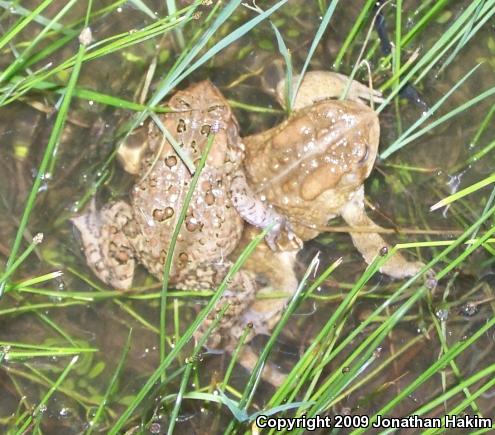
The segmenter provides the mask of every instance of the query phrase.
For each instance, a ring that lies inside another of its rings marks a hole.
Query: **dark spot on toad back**
[[[191,106],[185,99],[181,98],[178,101],[179,105],[183,107],[183,109],[190,109]]]
[[[174,212],[173,208],[169,207],[168,207],[164,209],[154,209],[153,212],[153,218],[155,221],[162,222],[167,219],[173,216]]]
[[[180,133],[184,132],[186,129],[186,125],[184,120],[182,119],[180,119],[178,124],[177,127],[177,132]]]
[[[205,200],[206,204],[210,206],[214,204],[215,200],[215,197],[211,192],[207,192],[205,196]]]
[[[199,228],[199,224],[195,222],[190,221],[192,220],[187,220],[186,223],[186,229],[191,232],[197,231],[196,230]]]
[[[174,167],[177,163],[177,158],[174,156],[168,156],[167,158],[166,156],[165,162],[166,166],[170,168]]]

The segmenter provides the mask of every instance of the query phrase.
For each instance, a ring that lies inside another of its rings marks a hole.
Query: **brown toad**
[[[208,133],[213,129],[216,133],[213,146],[193,197],[175,249],[171,283],[180,288],[212,288],[221,281],[231,263],[227,257],[239,243],[245,220],[263,227],[274,221],[278,226],[267,240],[273,249],[279,233],[286,224],[284,216],[288,217],[296,234],[305,240],[315,237],[330,218],[340,215],[353,227],[373,225],[364,212],[362,183],[371,171],[377,152],[380,126],[376,114],[366,106],[352,101],[321,101],[295,112],[289,119],[272,129],[244,139],[247,145],[245,165],[241,167],[244,149],[238,135],[237,123],[228,105],[218,90],[209,82],[201,82],[173,95],[168,104],[172,111],[162,117],[163,124],[196,164],[205,148]],[[169,243],[192,175],[169,142],[153,122],[145,129],[138,129],[133,138],[140,146],[145,142],[144,155],[137,158],[139,179],[132,191],[130,204],[121,201],[108,204],[99,212],[94,210],[73,220],[81,233],[88,263],[99,278],[116,288],[127,288],[131,285],[136,262],[140,262],[160,280]],[[221,327],[235,338],[247,321],[252,321],[257,332],[268,332],[285,302],[254,302],[255,289],[250,271],[270,275],[269,264],[276,264],[280,277],[268,276],[271,286],[283,285],[290,294],[297,284],[292,268],[295,258],[294,253],[274,254],[273,263],[262,259],[269,252],[260,248],[246,270],[238,273],[227,294],[235,308]],[[369,263],[386,243],[377,233],[352,233],[353,242]],[[395,278],[416,273],[421,264],[408,262],[398,253],[381,269]],[[317,84],[322,84],[322,72],[309,73],[302,84],[298,95],[311,96]],[[354,81],[350,92],[360,97],[367,95],[367,88]],[[245,172],[257,195],[253,195],[245,181]],[[297,97],[295,107],[304,105]]]
[[[265,241],[274,249],[281,229],[286,229],[286,220],[271,207],[253,195],[246,183],[241,164],[244,154],[244,147],[239,137],[237,122],[229,106],[217,88],[210,81],[202,81],[174,94],[167,104],[171,111],[160,118],[168,134],[164,134],[153,121],[133,134],[132,140],[145,145],[140,155],[138,180],[132,189],[129,203],[123,201],[111,202],[98,211],[93,206],[89,212],[72,220],[80,232],[88,265],[101,280],[115,288],[126,289],[131,286],[136,264],[141,263],[160,281],[171,238],[193,175],[172,146],[171,141],[175,141],[196,166],[206,148],[210,132],[214,134],[212,146],[194,192],[175,247],[169,283],[179,288],[214,288],[222,280],[231,264],[226,258],[240,241],[244,219],[252,224],[263,227],[274,224]],[[237,274],[227,293],[234,307],[242,306],[254,297],[254,288],[247,273]]]

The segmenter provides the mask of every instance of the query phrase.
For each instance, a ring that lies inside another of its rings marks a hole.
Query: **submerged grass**
[[[80,43],[79,50],[75,60],[74,67],[60,106],[50,138],[47,145],[35,179],[26,203],[19,225],[15,239],[11,249],[9,257],[6,264],[6,272],[3,276],[8,276],[11,267],[15,260],[31,214],[39,190],[42,182],[45,178],[53,175],[46,172],[54,157],[57,145],[59,143],[61,134],[66,121],[72,96],[80,71],[84,54],[87,46],[85,43]],[[5,278],[0,281],[0,299],[4,291],[6,283]]]
[[[458,414],[464,411],[482,415],[487,412],[480,400],[495,384],[493,374],[495,366],[487,356],[487,365],[468,371],[459,360],[495,327],[493,307],[485,313],[487,318],[461,340],[449,342],[442,310],[449,302],[451,312],[462,304],[449,301],[450,286],[454,287],[458,271],[484,251],[484,265],[494,267],[495,190],[483,204],[467,196],[494,183],[494,174],[483,177],[443,199],[439,196],[432,210],[448,205],[462,235],[456,238],[397,244],[385,257],[378,257],[355,282],[336,282],[345,293],[312,338],[283,382],[268,399],[257,402],[262,372],[278,339],[300,303],[334,298],[316,293],[319,288],[330,284],[340,260],[316,276],[316,260],[309,266],[242,389],[234,388],[233,370],[248,329],[234,353],[225,375],[205,386],[199,373],[202,348],[230,306],[217,306],[230,281],[267,232],[262,233],[243,251],[217,289],[207,292],[173,292],[168,288],[174,244],[188,208],[185,203],[167,256],[161,292],[118,292],[100,287],[70,265],[38,253],[43,263],[64,271],[92,291],[57,288],[58,271],[25,277],[26,261],[37,253],[35,242],[30,244],[29,225],[42,199],[42,184],[57,181],[61,140],[73,101],[92,101],[107,107],[118,107],[135,112],[124,136],[148,117],[160,122],[155,114],[166,111],[159,103],[178,85],[193,78],[199,69],[211,66],[219,56],[248,34],[255,34],[266,19],[272,19],[270,34],[285,62],[287,83],[293,80],[293,65],[301,64],[303,74],[317,55],[324,36],[343,5],[336,0],[313,2],[322,15],[304,54],[295,56],[288,21],[291,4],[286,0],[273,2],[245,18],[240,0],[213,3],[196,1],[181,10],[173,0],[166,1],[167,14],[156,16],[145,0],[129,2],[150,22],[135,30],[115,33],[96,42],[82,41],[75,55],[73,46],[81,31],[122,8],[122,0],[93,12],[90,1],[84,15],[65,25],[67,12],[73,13],[77,2],[45,0],[32,10],[0,0],[0,6],[16,15],[0,38],[0,51],[13,59],[0,73],[0,100],[3,110],[44,92],[58,110],[24,207],[17,221],[17,230],[0,277],[0,295],[5,306],[0,309],[1,320],[31,313],[57,338],[34,344],[12,339],[0,341],[0,366],[20,400],[13,418],[4,419],[8,433],[44,432],[44,410],[54,395],[71,398],[87,412],[86,434],[103,431],[112,435],[131,428],[149,429],[155,421],[165,422],[161,430],[179,433],[180,414],[190,399],[229,417],[211,432],[240,433],[260,415],[311,416],[328,414],[344,407],[345,399],[359,394],[368,401],[388,370],[423,340],[419,334],[382,357],[382,347],[406,320],[424,324],[424,336],[437,336],[438,356],[387,396],[390,385],[380,385],[384,397],[368,409],[379,410],[368,416],[371,423],[379,414],[395,415],[397,407],[435,377],[441,380],[411,412],[417,415]],[[377,110],[381,113],[393,102],[400,116],[399,93],[409,82],[421,87],[429,73],[443,74],[467,51],[466,47],[484,29],[495,12],[495,0],[473,0],[458,11],[449,1],[419,2],[412,27],[403,23],[414,14],[399,0],[391,13],[388,3],[383,6],[389,29],[394,28],[392,53],[384,53],[376,69],[382,78],[385,101]],[[144,105],[78,83],[80,74],[95,61],[158,38],[173,38],[180,49]],[[76,374],[95,379],[105,366],[100,350],[77,339],[68,324],[62,326],[55,312],[78,309],[107,300],[112,301],[127,318],[121,322],[129,333],[104,388],[75,383]],[[429,132],[495,95],[495,86],[445,111],[445,104],[476,77],[483,66],[467,64],[456,84],[380,153],[383,160],[426,137]],[[398,250],[408,249],[431,259],[418,275],[404,282],[390,284],[390,293],[377,289],[377,270]],[[124,390],[138,327],[158,337],[159,361],[135,391]],[[366,1],[341,39],[333,65],[351,70],[374,15],[375,1]],[[472,135],[473,152],[449,169],[454,173],[483,162],[495,148],[491,123],[495,109],[493,104]],[[115,155],[114,149],[94,173],[93,181],[77,202],[81,208],[108,179]],[[437,26],[440,14],[450,12],[443,33],[416,56],[406,57],[415,42]],[[184,330],[182,303],[194,296],[209,296],[209,302]],[[60,357],[63,366],[49,365],[57,377],[54,382],[28,362]],[[402,181],[411,179],[409,165],[387,161],[385,168]],[[355,322],[357,305],[372,299],[374,309],[362,320]],[[157,327],[135,302],[154,304],[159,320]],[[369,64],[377,61],[379,42],[374,35],[365,58]],[[237,102],[237,106],[251,112],[273,112],[277,110]],[[189,161],[194,176],[190,194],[206,160],[206,152],[197,168]],[[219,312],[204,333],[198,338],[199,328],[214,310]],[[23,399],[28,384],[39,388],[33,401]],[[445,287],[440,312],[435,299],[440,287]],[[52,217],[58,228],[70,215]],[[493,304],[493,287],[483,293],[487,301]],[[26,33],[33,25],[40,29],[31,40]],[[63,60],[51,64],[51,55],[61,52]],[[57,10],[52,19],[43,15],[51,6]],[[420,216],[420,226],[428,229],[428,218]],[[169,328],[165,321],[170,313],[174,316]],[[418,167],[418,174],[432,172]],[[24,239],[29,242],[21,253]],[[166,419],[157,416],[168,411]]]

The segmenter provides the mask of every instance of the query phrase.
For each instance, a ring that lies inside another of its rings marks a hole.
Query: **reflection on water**
[[[94,350],[82,353],[76,367],[42,413],[44,433],[81,433],[97,406],[116,367],[130,328],[135,332],[117,395],[103,420],[111,423],[158,364],[159,299],[155,298],[141,300],[104,298],[94,301],[12,291],[3,297],[0,309],[0,339],[6,342],[34,343],[60,347],[77,345]],[[494,99],[476,106],[431,131],[385,161],[379,161],[366,186],[368,201],[373,205],[372,218],[387,228],[440,230],[438,235],[391,237],[392,241],[405,240],[452,239],[478,217],[488,196],[484,190],[443,211],[429,213],[429,207],[444,196],[483,178],[494,171],[491,154],[464,164],[493,141],[494,128],[490,123],[478,138],[480,124]],[[43,183],[24,239],[29,242],[38,231],[46,237],[15,275],[17,281],[62,269],[64,275],[34,288],[65,292],[88,292],[100,285],[85,265],[78,237],[67,218],[88,191],[115,144],[116,129],[130,116],[127,112],[83,99],[74,99],[51,175]],[[438,359],[441,347],[432,317],[437,315],[450,345],[471,336],[492,314],[490,307],[495,283],[491,250],[479,250],[440,284],[433,295],[412,309],[384,341],[377,364],[401,349],[392,366],[335,405],[334,412],[373,413]],[[22,100],[0,108],[0,256],[6,261],[38,165],[54,122],[55,93],[31,93]],[[287,369],[293,365],[350,286],[365,268],[348,235],[333,232],[307,244],[299,257],[298,271],[300,275],[316,252],[320,251],[322,268],[342,256],[344,261],[328,282],[297,310],[274,350],[273,360]],[[187,82],[211,78],[230,100],[253,105],[278,108],[272,97],[263,92],[261,82],[267,79],[262,67],[277,61],[276,41],[267,22],[217,56],[213,62],[195,72]],[[177,38],[166,35],[91,61],[83,67],[79,86],[133,101],[138,101],[147,69],[156,53],[158,65],[151,91],[178,55]],[[37,405],[51,384],[62,373],[70,358],[37,358],[3,361],[0,373],[0,424],[8,428],[20,413]],[[430,107],[474,65],[492,56],[489,29],[480,32],[438,77],[433,70],[416,88]],[[291,51],[293,64],[300,69],[318,23],[317,2],[293,2],[278,13],[277,22]],[[340,5],[311,63],[311,69],[329,69],[362,5]],[[176,429],[212,434],[229,422],[231,414],[214,405],[206,409],[200,401],[184,401]],[[148,24],[152,21],[134,9],[129,1],[118,10],[98,18],[92,28],[96,40]],[[421,115],[419,108],[402,100],[380,114],[382,150]],[[398,284],[380,275],[372,280],[348,317],[347,326],[351,331],[381,303]],[[490,64],[486,62],[446,103],[443,114],[495,84]],[[455,361],[465,377],[493,360],[493,336],[485,336]],[[170,333],[172,338],[194,318],[204,298],[169,298]],[[202,385],[213,385],[222,379],[229,359],[212,351],[195,368],[192,379]],[[98,203],[126,196],[132,181],[116,164],[111,164],[108,177],[96,193]],[[406,415],[442,390],[442,379],[436,375],[393,411],[395,415]],[[282,117],[281,113],[270,115],[235,109],[244,136],[274,126]],[[404,61],[419,47],[423,53],[445,30],[443,15],[403,53]],[[154,417],[153,433],[162,433],[174,403],[168,402]],[[375,82],[381,84],[390,77],[390,70],[380,70],[378,53],[369,59]],[[480,396],[475,402],[485,415],[493,414],[493,393]],[[407,2],[403,14],[407,32],[415,23],[414,2]],[[159,286],[141,269],[134,284],[156,290]],[[352,47],[340,71],[349,73],[360,47]],[[177,392],[181,373],[170,379],[165,391],[155,392],[164,396]],[[230,383],[241,390],[246,379],[243,369],[235,370]],[[262,385],[255,398],[261,406],[273,391],[270,385]],[[56,63],[72,55],[76,47],[72,44],[49,59]],[[143,413],[151,419],[155,404],[149,399]],[[85,12],[82,5],[65,22],[70,23]],[[149,2],[162,17],[164,2]],[[29,26],[15,42],[32,37]],[[179,312],[181,325],[173,325],[173,312]],[[0,56],[2,69],[11,61],[7,56]],[[394,17],[391,9],[386,15],[392,30]],[[7,16],[2,23],[5,30],[13,23]],[[56,2],[46,16],[52,16],[59,7]],[[429,258],[437,251],[421,250]],[[37,2],[25,2],[24,8],[34,7]],[[450,11],[455,16],[462,1]],[[263,338],[257,337],[256,343],[262,348]],[[65,74],[51,80],[65,80]],[[239,18],[251,13],[244,9]],[[334,364],[345,360],[342,354]],[[28,306],[45,303],[42,308]]]

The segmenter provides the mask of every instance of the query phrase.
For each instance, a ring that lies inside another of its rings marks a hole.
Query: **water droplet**
[[[436,311],[435,314],[438,319],[442,321],[446,321],[448,318],[449,311],[446,309],[441,308]]]
[[[161,431],[161,426],[160,424],[155,422],[156,423],[152,423],[150,427],[150,433],[155,434],[159,434]]]
[[[66,417],[68,416],[70,412],[69,408],[65,407],[64,407],[60,409],[59,414],[62,417]]]
[[[373,352],[373,355],[375,358],[379,358],[381,356],[382,348],[383,347],[379,347]]]
[[[471,302],[469,302],[467,303],[461,307],[461,312],[464,316],[468,316],[468,317],[472,316],[477,313],[478,309],[478,306],[475,304]]]

